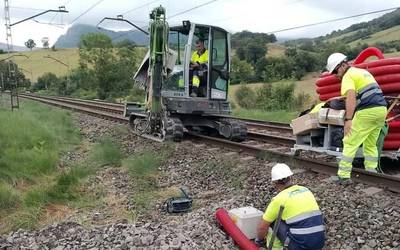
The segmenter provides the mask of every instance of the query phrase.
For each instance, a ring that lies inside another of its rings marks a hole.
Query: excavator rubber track
[[[164,140],[172,140],[178,142],[182,140],[183,136],[183,125],[180,119],[175,117],[165,117],[163,123],[164,121],[164,132],[165,130]]]
[[[244,141],[247,137],[247,128],[246,124],[240,121],[233,119],[220,119],[219,121],[224,125],[221,130],[226,130],[224,131],[220,131],[220,134],[229,139],[233,141],[239,142]]]

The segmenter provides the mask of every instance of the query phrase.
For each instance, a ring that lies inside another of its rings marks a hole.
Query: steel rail
[[[65,102],[71,103],[78,103],[78,102],[87,107],[92,107],[96,109],[107,111],[107,108],[109,108],[110,112],[122,115],[124,111],[125,105],[121,104],[103,101],[91,100],[87,100],[75,98],[63,97],[59,97],[41,96],[30,94],[22,94],[28,96],[33,96],[62,101],[60,100],[65,100]],[[267,130],[271,130],[279,132],[288,133],[293,132],[289,124],[274,122],[262,121],[251,119],[234,117],[232,116],[217,115],[214,117],[218,117],[234,119],[244,121],[250,129]],[[104,108],[98,108],[97,104],[103,106]]]
[[[335,164],[294,156],[288,153],[284,153],[280,150],[268,149],[227,140],[198,134],[191,132],[187,132],[185,136],[209,143],[227,148],[227,147],[233,149],[253,155],[260,158],[287,163],[294,167],[304,168],[314,172],[322,173],[330,175],[336,174],[337,170],[337,165]],[[363,169],[353,168],[353,181],[365,183],[381,187],[394,192],[400,193],[400,177],[392,176],[384,174],[371,173],[364,170]],[[62,101],[57,101],[46,98],[34,96],[26,96],[25,94],[24,98],[35,100],[43,103],[81,112],[102,118],[122,123],[128,123],[129,119],[115,114],[102,112],[88,108],[70,104],[63,103]],[[285,139],[282,138],[275,142],[285,144]],[[250,136],[257,137],[257,133]]]
[[[56,97],[42,96],[20,94],[22,98],[23,97],[32,97],[39,98],[61,102],[69,104],[74,105],[85,107],[93,109],[100,110],[121,115],[123,114],[123,109],[117,108],[116,107],[105,104],[100,104],[102,103],[97,104],[83,101],[79,100],[69,99]]]
[[[226,147],[250,154],[260,158],[286,163],[294,167],[304,168],[314,172],[322,173],[330,175],[335,175],[337,171],[337,165],[335,164],[304,158],[285,153],[271,149],[267,149],[235,142],[229,141],[224,139],[211,137],[190,132],[186,133],[191,137],[206,142]],[[366,171],[362,169],[353,168],[352,179],[356,182],[360,182],[376,186],[379,186],[385,189],[398,193],[400,193],[400,178],[398,177],[384,174],[372,173]]]
[[[248,139],[253,140],[262,141],[268,143],[273,143],[280,144],[288,146],[293,147],[296,141],[295,139],[287,137],[281,136],[273,135],[262,133],[252,131],[248,131],[247,136]]]

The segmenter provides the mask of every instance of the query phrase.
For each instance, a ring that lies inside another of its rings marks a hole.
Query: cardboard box
[[[310,131],[310,130],[318,128],[319,123],[318,120],[318,113],[311,113],[304,115],[293,120],[292,119],[291,126],[293,130],[293,134],[295,135],[299,134],[303,134]]]
[[[323,124],[340,125],[344,126],[345,110],[338,110],[327,108],[323,108],[319,110],[318,115],[318,119],[319,123]]]
[[[257,237],[257,227],[259,223],[262,218],[263,212],[253,207],[243,207],[239,208],[231,209],[228,213],[232,220],[238,227],[246,236],[249,239],[253,239]]]

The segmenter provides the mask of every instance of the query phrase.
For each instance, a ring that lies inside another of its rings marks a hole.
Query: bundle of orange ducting
[[[397,97],[400,93],[400,58],[385,58],[380,50],[374,47],[369,47],[361,52],[354,61],[349,62],[352,66],[368,70],[375,78],[377,82],[380,86],[383,92],[386,97]],[[319,95],[320,101],[325,101],[333,97],[340,96],[340,80],[334,75],[324,72],[320,76],[316,83],[316,91]],[[389,125],[389,132],[384,141],[384,149],[388,150],[399,149],[400,147],[400,116],[397,120],[398,108],[393,108],[388,115]],[[365,61],[371,57],[377,57],[377,60],[369,61]]]

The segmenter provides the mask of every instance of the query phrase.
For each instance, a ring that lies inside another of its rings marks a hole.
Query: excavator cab
[[[229,33],[222,29],[217,27],[191,23],[188,21],[184,21],[182,26],[179,26],[170,28],[168,44],[171,53],[175,53],[176,58],[174,66],[174,70],[168,78],[162,88],[162,96],[169,97],[183,97],[187,98],[196,97],[201,99],[226,100],[227,98],[230,62],[229,60],[230,56],[230,37]],[[193,63],[191,60],[193,53],[196,53],[196,41],[200,41],[204,44],[205,49],[208,53],[208,58],[207,63],[201,64],[201,68],[196,70],[192,69],[191,64]],[[194,72],[198,76],[200,83],[196,93],[194,93],[193,82],[193,76]],[[228,114],[230,110],[226,110]]]
[[[146,107],[142,108],[135,104],[126,103],[125,115],[130,117],[130,124],[134,132],[145,137],[162,141],[166,139],[172,139],[178,141],[182,138],[184,130],[213,131],[229,139],[236,141],[243,141],[247,135],[247,129],[244,123],[240,121],[223,117],[231,113],[230,106],[227,100],[228,93],[230,62],[230,35],[226,30],[214,26],[192,23],[184,20],[180,26],[169,27],[161,15],[160,22],[156,23],[168,30],[165,34],[154,34],[150,31],[150,49],[134,77],[137,85],[145,87],[147,96],[146,101]],[[195,69],[191,60],[193,53],[196,53],[196,44],[200,40],[208,52],[208,59]],[[159,44],[160,53],[152,53],[153,44]],[[162,64],[162,72],[157,66],[157,55],[165,55],[158,62]],[[193,78],[195,74],[199,81],[194,89]],[[157,31],[157,27],[149,29]],[[160,101],[160,105],[154,105]],[[157,111],[153,111],[155,106]]]

